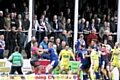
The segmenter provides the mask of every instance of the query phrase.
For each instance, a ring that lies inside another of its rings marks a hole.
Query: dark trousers
[[[9,45],[9,52],[7,58],[9,58],[9,57],[14,51],[15,45]]]
[[[11,69],[10,74],[14,74],[16,70],[18,73],[19,74],[23,74],[22,71],[21,66],[11,66]]]
[[[3,53],[0,53],[0,59],[4,59],[4,57]]]
[[[19,53],[22,53],[23,46],[21,45],[19,45],[19,49],[20,47]]]

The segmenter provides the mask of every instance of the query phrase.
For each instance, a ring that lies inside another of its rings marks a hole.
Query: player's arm
[[[42,51],[38,49],[36,52],[38,56],[39,54],[39,56],[43,54],[43,51]]]
[[[84,53],[85,58],[89,57],[91,56],[86,53]]]
[[[90,57],[90,55],[84,54],[86,58],[89,57]]]
[[[111,63],[113,59],[113,53],[112,51],[112,55],[110,61]]]
[[[47,49],[39,49],[39,51],[40,51],[44,53],[44,52],[47,53],[50,51]]]
[[[71,50],[71,55],[74,61],[76,60],[74,55],[72,51]]]

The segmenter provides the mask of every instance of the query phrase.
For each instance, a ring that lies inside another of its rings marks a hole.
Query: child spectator
[[[4,54],[5,45],[4,36],[2,35],[0,35],[0,59],[3,59],[4,57],[3,52]]]

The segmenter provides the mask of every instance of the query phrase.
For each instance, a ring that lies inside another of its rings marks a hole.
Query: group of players
[[[79,67],[78,68],[78,73],[77,71],[78,78],[80,77],[80,73],[82,70],[83,74],[83,80],[91,79],[92,80],[110,80],[112,79],[111,72],[114,68],[115,67],[117,67],[120,72],[120,62],[119,58],[120,52],[119,44],[117,41],[115,44],[114,49],[109,50],[109,52],[106,48],[106,46],[105,44],[101,44],[101,43],[96,44],[96,40],[93,40],[92,39],[90,47],[89,45],[88,48],[89,49],[85,49],[84,45],[82,44],[79,45],[79,49],[77,51],[77,56],[80,57],[80,62],[81,62]],[[61,58],[61,60],[60,73],[61,75],[64,70],[66,74],[68,74],[69,64],[70,57],[72,56],[73,60],[77,60],[75,58],[75,56],[71,50],[69,50],[69,46],[66,44],[65,48],[59,53],[59,56],[56,55],[55,52],[53,45],[53,43],[51,42],[48,43],[48,49],[39,49],[38,47],[38,43],[35,41],[33,42],[32,55],[30,63],[31,62],[33,72],[35,72],[35,69],[38,68],[38,74],[41,74],[41,70],[40,65],[38,61],[39,60],[39,56],[45,52],[49,54],[50,56],[50,63],[46,68],[46,74],[52,74],[53,71],[55,67],[59,64]]]
[[[81,44],[78,51],[78,55],[80,56],[81,60],[81,64],[78,70],[78,78],[80,74],[81,69],[83,72],[83,80],[91,79],[92,80],[114,80],[113,77],[112,69],[113,70],[116,66],[120,72],[120,51],[119,44],[117,41],[115,44],[114,49],[108,50],[107,51],[106,46],[105,44],[101,44],[101,43],[96,44],[96,40],[92,40],[91,43],[92,44],[88,47],[87,51],[84,47],[85,46]]]

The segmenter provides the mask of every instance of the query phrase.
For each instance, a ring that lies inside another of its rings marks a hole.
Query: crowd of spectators
[[[47,42],[50,41],[54,42],[56,45],[58,55],[62,48],[64,48],[65,44],[69,44],[70,47],[73,48],[73,34],[72,36],[74,29],[74,6],[69,6],[69,2],[67,0],[64,5],[64,6],[60,8],[58,3],[57,0],[56,0],[49,1],[36,1],[35,3],[34,10],[35,10],[33,23],[32,30],[32,37],[36,37],[35,38],[40,45],[38,46],[41,48],[47,48]],[[104,5],[93,6],[88,4],[87,4],[83,6],[82,7],[79,11],[78,26],[78,32],[82,32],[85,34],[90,34],[88,35],[82,35],[83,39],[85,42],[86,48],[94,38],[97,42],[101,42],[103,43],[106,39],[112,48],[114,46],[113,42],[115,42],[112,40],[115,40],[113,36],[111,36],[112,33],[117,32],[117,9],[113,7],[108,7]],[[11,7],[6,7],[4,11],[0,11],[0,29],[5,31],[0,32],[0,35],[4,35],[5,39],[5,49],[9,49],[8,57],[10,56],[13,51],[15,46],[18,45],[20,48],[20,53],[24,47],[27,54],[27,58],[30,58],[30,51],[28,51],[26,50],[30,47],[29,45],[33,46],[30,43],[33,39],[29,42],[28,41],[28,33],[23,31],[27,31],[29,29],[30,23],[29,19],[28,18],[29,11],[28,8],[28,2],[23,0],[19,3],[19,6],[17,2],[10,4],[13,6]],[[78,36],[78,38],[80,37],[82,36]],[[79,41],[80,39],[76,40]],[[18,30],[17,32],[15,31]],[[95,34],[98,33],[97,35]]]

